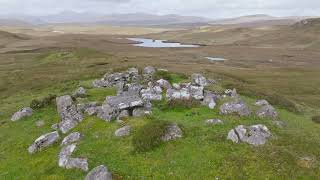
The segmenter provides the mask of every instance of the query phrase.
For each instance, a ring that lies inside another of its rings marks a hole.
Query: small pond
[[[157,40],[142,38],[126,38],[129,40],[137,42],[139,44],[134,44],[134,46],[144,47],[161,48],[174,48],[178,47],[185,48],[192,48],[199,47],[199,45],[188,45],[175,42],[167,42],[164,40]]]
[[[207,59],[211,61],[226,61],[227,59],[222,58],[218,57],[204,57]]]

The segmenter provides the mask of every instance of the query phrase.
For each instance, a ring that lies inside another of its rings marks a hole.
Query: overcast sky
[[[107,14],[116,13],[132,13],[139,12],[157,14],[175,14],[188,15],[203,16],[212,18],[231,17],[253,14],[267,14],[277,16],[296,16],[309,15],[311,16],[320,15],[320,0],[0,0],[0,15],[9,14],[16,14],[39,15],[54,14],[63,11],[91,12]]]

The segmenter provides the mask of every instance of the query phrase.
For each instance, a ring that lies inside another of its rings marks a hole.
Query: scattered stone
[[[157,84],[162,88],[167,89],[171,89],[172,87],[169,81],[162,79],[161,79],[157,81]]]
[[[179,84],[175,83],[171,86],[176,90],[182,89],[181,88],[181,86]]]
[[[59,124],[57,122],[56,124],[54,124],[50,127],[54,130],[59,130]]]
[[[266,106],[262,106],[256,113],[257,116],[261,118],[270,118],[274,119],[274,120],[278,118],[278,114],[273,106],[269,105],[264,105]]]
[[[207,84],[206,78],[200,74],[192,74],[191,78],[192,82],[193,85],[198,86],[206,86]]]
[[[255,146],[264,145],[269,137],[271,136],[271,133],[268,128],[264,125],[258,124],[260,125],[255,125],[247,127],[248,126],[240,125],[236,127],[236,128],[229,131],[227,139],[231,140],[236,143],[245,142],[247,143]]]
[[[92,116],[97,114],[99,109],[98,107],[91,107],[89,108],[88,108],[84,111],[90,116]]]
[[[223,121],[219,119],[208,119],[210,120],[206,120],[206,124],[211,125],[223,124]]]
[[[77,97],[84,98],[87,96],[86,89],[82,87],[80,87],[74,92],[73,96],[77,98]]]
[[[131,126],[125,126],[115,131],[115,136],[120,137],[129,136],[131,131]]]
[[[77,104],[77,107],[78,111],[83,112],[85,112],[87,109],[97,107],[97,102],[89,102],[91,103],[87,103]]]
[[[61,144],[61,146],[64,146],[69,144],[74,143],[79,141],[81,137],[81,134],[78,132],[74,132],[70,134],[64,138]]]
[[[191,97],[191,95],[188,89],[186,88],[181,88],[180,90],[170,89],[167,90],[167,92],[166,97],[170,100],[178,99],[182,99],[189,100]]]
[[[257,100],[255,103],[256,106],[264,106],[269,105],[268,101],[264,100]]]
[[[59,133],[56,131],[49,133],[41,136],[35,140],[33,144],[28,148],[29,153],[31,154],[35,153],[39,151],[41,151],[45,148],[57,142],[60,138]]]
[[[165,142],[173,140],[180,138],[184,137],[183,136],[183,133],[179,126],[176,124],[170,124],[172,125],[168,126],[165,134],[162,138],[161,136],[161,140]]]
[[[106,167],[102,165],[99,166],[91,170],[87,175],[85,179],[86,180],[112,180],[112,174],[108,171],[107,167]]]
[[[249,116],[251,114],[251,110],[249,108],[245,103],[245,102],[239,99],[236,100],[232,102],[228,102],[223,104],[220,108],[220,114],[231,114],[235,113],[241,116]]]
[[[43,127],[45,125],[45,121],[43,120],[37,120],[39,121],[35,121],[37,122],[35,123],[37,127]]]
[[[132,115],[134,117],[140,117],[152,114],[152,112],[148,109],[144,107],[139,107],[141,108],[137,108],[133,110]]]
[[[63,147],[59,154],[59,164],[58,162],[59,167],[64,167],[62,168],[70,169],[74,168],[83,170],[84,171],[88,171],[88,163],[86,158],[72,158],[70,157],[75,150],[76,146],[76,144],[73,144]]]
[[[13,114],[12,119],[11,117],[11,121],[17,121],[22,119],[23,118],[32,116],[33,110],[31,108],[27,107],[25,108],[23,108],[17,112]]]
[[[189,86],[189,90],[191,97],[192,97],[197,100],[202,100],[204,97],[204,87],[202,86],[191,86],[193,85]]]
[[[61,122],[59,124],[59,128],[61,131],[61,132],[65,134],[66,133],[76,126],[77,124],[83,120],[83,116],[82,114],[76,107],[73,103],[71,96],[67,95],[65,96],[57,97],[56,99],[57,109],[59,114],[61,118]]]

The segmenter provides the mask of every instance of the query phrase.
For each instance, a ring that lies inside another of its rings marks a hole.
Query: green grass
[[[188,79],[188,77],[186,75],[182,74],[178,74],[165,71],[157,71],[154,76],[154,79],[158,80],[160,79],[164,79],[170,82],[171,83],[179,83],[183,81]]]
[[[77,148],[74,157],[88,157],[90,169],[104,163],[113,173],[116,179],[210,179],[217,177],[224,179],[315,179],[320,175],[319,165],[309,169],[297,166],[297,159],[302,156],[313,156],[319,159],[320,135],[317,126],[305,116],[295,114],[283,109],[278,109],[281,118],[288,126],[284,129],[278,129],[269,119],[260,119],[255,117],[241,118],[234,116],[221,116],[217,109],[212,110],[199,105],[190,107],[170,108],[170,104],[164,101],[155,104],[153,112],[153,119],[166,120],[161,122],[147,118],[130,118],[124,123],[132,126],[132,133],[129,137],[119,138],[114,136],[114,131],[122,126],[115,122],[107,123],[95,117],[87,117],[73,130],[81,132],[84,136]],[[34,139],[45,133],[52,131],[49,127],[59,120],[55,107],[51,105],[40,110],[36,110],[33,116],[18,122],[10,122],[8,115],[0,116],[0,143],[0,179],[81,179],[87,174],[78,170],[65,170],[58,167],[57,162],[57,156],[60,150],[59,144],[50,147],[42,152],[32,155],[28,154],[27,149]],[[227,134],[229,130],[240,124],[249,125],[261,123],[267,125],[272,132],[273,136],[267,144],[261,147],[255,147],[245,144],[234,144],[226,139]],[[158,131],[153,132],[154,128],[162,127],[162,122],[174,122],[179,124],[183,127],[184,137],[173,142],[161,143],[146,152],[135,152],[135,140],[145,138],[148,146],[152,139],[159,136]],[[100,100],[106,95],[112,95],[115,91],[111,89],[89,89],[89,99],[95,101]],[[204,121],[213,118],[219,118],[224,120],[224,125],[207,126]],[[42,119],[47,123],[43,128],[36,128],[35,121]],[[254,99],[244,97],[248,104],[253,104]]]

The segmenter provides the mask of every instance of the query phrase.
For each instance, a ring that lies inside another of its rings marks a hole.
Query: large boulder
[[[107,97],[105,103],[110,105],[110,106],[115,108],[119,110],[122,110],[130,108],[134,108],[139,106],[143,106],[144,102],[143,101],[139,95],[136,95],[128,93],[129,94],[123,94],[119,96],[111,96]]]
[[[79,141],[81,137],[81,134],[78,132],[74,132],[70,134],[64,138],[61,144],[61,146],[63,146],[74,143]]]
[[[87,96],[86,89],[82,87],[80,87],[74,92],[73,96],[76,97],[78,97],[83,98]]]
[[[116,130],[115,132],[115,136],[120,137],[129,136],[131,131],[131,126],[127,125],[128,126],[125,126]]]
[[[178,99],[189,100],[191,97],[191,95],[188,89],[186,88],[181,88],[180,90],[172,89],[168,89],[166,95],[166,97],[170,100],[178,100],[176,99],[180,100]]]
[[[58,163],[59,167],[62,167],[67,169],[71,169],[75,168],[76,169],[80,169],[84,171],[88,171],[88,162],[86,158],[71,158],[72,153],[75,151],[76,145],[77,144],[73,144],[63,147],[59,154],[59,159]]]
[[[36,139],[32,145],[28,148],[29,153],[32,154],[42,150],[47,147],[57,142],[60,138],[59,133],[56,131],[46,134],[43,135]]]
[[[262,145],[266,143],[268,138],[271,136],[271,133],[268,128],[264,125],[259,124],[259,125],[248,126],[240,125],[233,129],[229,131],[228,136],[227,138],[235,143],[245,142],[246,143],[256,146]]]
[[[235,113],[241,116],[249,116],[251,114],[251,110],[249,108],[245,103],[245,102],[239,99],[236,100],[231,102],[224,103],[220,108],[220,114],[233,114]]]
[[[197,100],[202,100],[204,97],[204,87],[202,86],[195,86],[191,85],[190,87],[189,85],[189,92],[191,96],[192,97]]]
[[[62,133],[66,133],[72,129],[80,122],[83,120],[83,117],[82,113],[78,110],[74,104],[72,99],[71,96],[67,95],[65,96],[57,97],[56,99],[57,109],[61,119],[61,121],[59,124],[59,129],[60,129]]]
[[[116,108],[109,105],[110,104],[104,103],[102,106],[98,107],[97,108],[97,117],[105,121],[109,122],[113,119],[117,117],[119,113],[119,109]]]
[[[172,124],[168,126],[164,135],[164,136],[161,137],[161,140],[165,142],[178,139],[178,138],[182,138],[183,137],[183,133],[181,129],[178,125],[174,123],[175,124]]]
[[[198,86],[205,86],[207,85],[207,81],[205,77],[200,74],[192,74],[191,79],[193,85]]]
[[[108,167],[106,167],[102,165],[101,165],[97,167],[96,167],[89,172],[86,177],[85,180],[112,180],[112,175],[107,168]]]
[[[27,107],[25,108],[23,108],[17,112],[13,114],[12,119],[11,117],[11,121],[17,121],[22,119],[26,117],[32,116],[33,110],[31,108]]]
[[[278,114],[273,106],[269,105],[264,105],[266,106],[262,106],[258,111],[257,109],[256,115],[261,118],[271,118],[275,120],[278,118]]]

